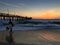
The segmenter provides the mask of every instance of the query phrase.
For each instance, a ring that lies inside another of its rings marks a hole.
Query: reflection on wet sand
[[[17,30],[19,31],[14,31],[14,39],[15,43],[20,43],[33,44],[41,44],[42,45],[47,44],[45,45],[50,44],[56,44],[54,45],[60,44],[60,32],[59,34],[60,31],[58,30],[50,30],[47,29],[43,30],[39,30],[31,31],[33,30],[27,31],[21,31]],[[0,31],[1,34],[0,34],[0,37],[2,37],[1,33],[2,34],[4,32]],[[4,34],[5,36],[5,31]],[[0,39],[1,41],[1,38]]]

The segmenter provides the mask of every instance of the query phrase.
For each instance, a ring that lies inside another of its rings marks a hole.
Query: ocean
[[[32,30],[45,29],[60,29],[60,24],[56,24],[52,22],[60,22],[60,20],[39,20],[33,19],[31,20],[19,21],[13,21],[11,22],[15,25],[11,28],[14,30]],[[6,30],[6,28],[8,25],[9,20],[0,20],[0,30]],[[27,22],[27,23],[26,24],[26,22]]]

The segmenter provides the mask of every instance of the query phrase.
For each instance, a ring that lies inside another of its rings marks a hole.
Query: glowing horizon
[[[57,9],[52,10],[54,9],[47,9],[49,10],[45,10],[37,12],[33,11],[34,12],[25,12],[20,15],[23,15],[24,17],[24,13],[26,17],[27,15],[29,18],[29,16],[35,19],[60,19],[60,9],[55,10]],[[38,16],[37,17],[37,15],[38,15]]]

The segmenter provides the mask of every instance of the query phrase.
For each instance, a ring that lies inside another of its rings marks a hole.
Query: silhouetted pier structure
[[[26,20],[24,19],[29,20],[33,18],[31,17],[26,17],[15,15],[10,14],[0,13],[0,19],[3,20],[8,20],[6,19],[10,20],[8,19],[15,20]]]

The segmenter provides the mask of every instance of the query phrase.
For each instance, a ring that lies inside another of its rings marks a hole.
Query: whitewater
[[[13,21],[11,22],[15,25],[11,28],[14,30],[34,30],[47,29],[60,29],[60,25],[56,24],[52,24],[47,21],[39,20],[27,20],[33,22],[33,21],[36,22],[41,22],[43,23],[35,24],[29,23],[25,24],[19,23],[19,21]],[[6,30],[7,25],[8,27],[9,20],[0,20],[0,30]],[[51,20],[50,22],[52,22]],[[20,21],[20,22],[21,22],[22,21]]]

